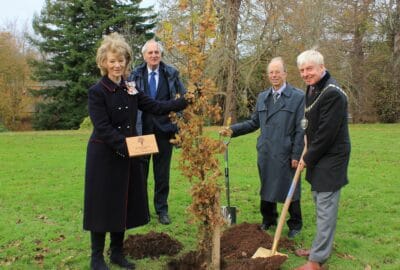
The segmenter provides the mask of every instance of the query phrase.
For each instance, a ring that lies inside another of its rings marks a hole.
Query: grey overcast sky
[[[12,23],[16,22],[19,29],[26,25],[31,25],[31,21],[35,12],[39,14],[43,6],[44,6],[45,0],[0,0],[0,27],[9,24],[7,23]],[[145,7],[156,3],[156,0],[143,0],[141,6]]]

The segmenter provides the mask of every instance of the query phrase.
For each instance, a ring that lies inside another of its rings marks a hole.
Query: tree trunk
[[[396,76],[393,77],[397,78],[397,80],[400,80],[398,77],[399,73],[400,73],[399,68],[400,70],[400,0],[397,0],[397,5],[396,10],[394,28],[395,26],[394,33],[393,59],[394,61],[394,71]]]
[[[393,101],[395,105],[394,108],[397,112],[397,116],[395,121],[400,119],[400,114],[400,0],[397,0],[396,4],[397,4],[396,8],[394,28],[394,32],[393,55],[393,75],[394,91],[393,95],[394,95]]]
[[[372,2],[371,0],[367,0],[360,3],[357,1],[353,2],[354,14],[355,22],[354,20],[353,44],[352,69],[353,73],[352,84],[354,86],[353,95],[356,102],[353,103],[353,119],[358,122],[359,121],[363,122],[368,119],[368,114],[370,114],[372,105],[371,93],[370,93],[366,83],[366,73],[364,45],[364,39],[367,34],[367,26],[370,14],[370,6]]]
[[[236,97],[238,90],[238,74],[237,67],[238,63],[237,48],[237,39],[238,31],[239,13],[241,4],[241,0],[226,0],[226,16],[225,20],[226,24],[225,31],[226,29],[224,40],[225,38],[225,44],[227,48],[228,59],[226,63],[228,68],[226,86],[225,106],[224,115],[224,124],[227,120],[230,116],[234,124],[237,117],[236,113],[237,109],[237,104]]]
[[[213,244],[212,245],[212,258],[211,269],[214,270],[219,270],[220,268],[220,243],[221,231],[221,227],[219,224],[214,227],[212,239]]]

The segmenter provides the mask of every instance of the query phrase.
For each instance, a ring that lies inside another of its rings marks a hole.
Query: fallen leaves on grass
[[[64,240],[65,240],[66,237],[62,234],[60,235],[59,236],[59,237],[54,238],[49,241],[56,242],[60,242]]]
[[[18,258],[16,255],[15,257],[13,256],[9,257],[4,258],[4,260],[0,260],[0,266],[9,266],[17,260]]]
[[[41,253],[39,253],[35,255],[34,258],[36,262],[36,263],[40,264],[44,264],[43,263],[45,256]]]
[[[350,260],[354,260],[355,258],[355,257],[349,254],[343,253],[337,253],[337,256],[344,259]]]

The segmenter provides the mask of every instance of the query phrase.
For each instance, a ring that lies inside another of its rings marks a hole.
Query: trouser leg
[[[313,191],[313,196],[316,207],[317,227],[317,232],[313,242],[309,258],[310,261],[316,261],[314,262],[324,263],[328,259],[330,255],[332,250],[337,221],[338,207],[340,195],[340,190],[334,192],[319,192]]]
[[[170,136],[163,134],[157,134],[156,136],[159,149],[159,153],[153,156],[153,160],[154,186],[154,206],[157,214],[159,215],[168,213],[168,202],[170,174],[170,168],[173,146],[169,141],[170,140]]]
[[[293,201],[290,203],[288,211],[289,211],[290,217],[287,222],[287,224],[290,230],[301,230],[302,226],[302,216],[301,209],[300,200],[295,200],[297,201]]]
[[[278,215],[277,210],[277,204],[273,202],[269,202],[267,201],[261,200],[260,207],[260,211],[262,215],[263,219],[263,221],[262,223],[268,226],[275,225],[277,224],[277,219]]]

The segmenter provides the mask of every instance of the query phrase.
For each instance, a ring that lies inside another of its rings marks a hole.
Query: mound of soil
[[[273,236],[260,229],[258,224],[243,223],[227,228],[223,233],[221,237],[221,269],[226,270],[276,270],[282,265],[287,258],[286,256],[274,256],[266,258],[262,258],[250,259],[260,246],[271,250],[273,241]],[[124,244],[124,251],[135,259],[140,259],[146,257],[157,258],[162,255],[175,256],[182,248],[182,244],[176,240],[173,239],[164,233],[157,233],[152,231],[144,235],[129,235]],[[196,269],[201,270],[206,269],[205,257],[197,251],[191,251],[178,258],[171,259],[167,265],[167,269],[172,270],[191,270]],[[294,250],[294,242],[286,238],[281,238],[279,244],[279,249]]]
[[[206,270],[207,268],[205,262],[205,257],[200,253],[196,251],[190,251],[179,258],[177,259],[171,259],[168,263],[166,269],[171,270]]]
[[[268,249],[272,249],[273,237],[261,229],[258,224],[243,223],[232,227],[231,227],[224,231],[221,237],[221,256],[225,262],[222,266],[222,269],[227,270],[273,270],[278,269],[284,263],[287,258],[286,256],[278,256],[278,255],[266,258],[259,258],[253,259],[251,258],[259,247],[263,247]],[[284,238],[279,241],[279,249],[283,248],[286,249],[293,249],[294,245],[293,241]]]
[[[183,246],[180,242],[176,240],[171,238],[168,234],[164,233],[159,233],[152,231],[148,233],[143,235],[137,234],[133,235],[129,235],[127,239],[124,242],[124,252],[130,256],[134,259],[141,259],[147,257],[153,258],[157,258],[163,255],[173,256],[177,254],[181,251]]]
[[[259,247],[263,247],[268,249],[272,249],[273,237],[266,232],[261,229],[258,224],[242,223],[229,228],[224,231],[221,237],[221,257],[226,260],[247,258],[251,258],[256,251]],[[279,250],[283,248],[289,250],[294,248],[294,242],[286,238],[281,238],[279,242]]]
[[[286,256],[278,256],[278,255],[266,258],[259,258],[253,259],[251,258],[255,252],[260,246],[268,249],[272,249],[273,236],[260,229],[258,224],[243,223],[226,229],[221,237],[221,269],[226,270],[275,270],[280,268],[287,258]],[[197,252],[192,251],[177,259],[173,259],[167,264],[167,269],[172,270],[179,270],[206,269],[203,256]],[[294,242],[285,238],[281,238],[279,244],[279,249],[294,250]]]

